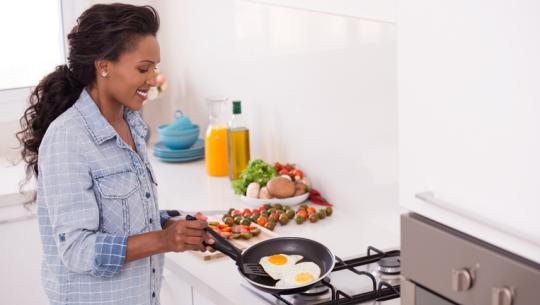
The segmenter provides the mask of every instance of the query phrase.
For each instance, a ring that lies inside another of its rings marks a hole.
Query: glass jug
[[[228,175],[228,148],[227,144],[228,120],[225,110],[226,108],[227,98],[223,97],[211,97],[207,99],[209,110],[209,124],[205,138],[205,153],[207,174],[210,176],[214,176],[219,177]]]

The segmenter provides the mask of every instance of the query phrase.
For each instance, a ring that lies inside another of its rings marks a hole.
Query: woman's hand
[[[200,213],[195,214],[196,220],[181,220],[175,221],[168,225],[162,232],[162,241],[165,246],[166,251],[181,252],[188,250],[193,250],[206,251],[206,246],[202,243],[213,244],[214,242],[207,234],[204,229],[208,226],[206,219],[208,218]]]

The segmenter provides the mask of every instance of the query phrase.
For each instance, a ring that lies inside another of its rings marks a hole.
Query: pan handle
[[[227,240],[218,233],[206,226],[205,231],[210,235],[211,235],[215,242],[211,245],[209,245],[205,242],[203,242],[205,246],[209,246],[223,253],[231,258],[236,261],[237,265],[243,270],[242,255],[242,251]],[[190,215],[186,215],[186,220],[196,220],[196,218]]]

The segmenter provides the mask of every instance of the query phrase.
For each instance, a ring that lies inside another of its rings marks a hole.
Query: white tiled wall
[[[168,120],[174,107],[180,107],[205,129],[207,121],[207,109],[204,98],[210,95],[219,94],[242,100],[252,133],[252,157],[273,161],[295,162],[311,176],[316,187],[342,208],[358,213],[373,213],[373,217],[382,219],[385,211],[397,214],[397,113],[396,80],[396,30],[394,24],[278,6],[249,1],[217,0],[182,0],[178,1],[159,1],[157,7],[163,20],[159,35],[162,61],[161,68],[169,79],[169,88],[161,100],[148,105],[145,115],[153,126]],[[397,226],[397,218],[388,222]]]

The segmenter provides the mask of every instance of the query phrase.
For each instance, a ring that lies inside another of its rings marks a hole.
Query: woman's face
[[[116,62],[108,62],[107,69],[108,74],[106,80],[102,83],[106,86],[106,90],[112,98],[121,104],[133,110],[140,110],[144,102],[147,98],[149,88],[156,85],[155,81],[157,65],[160,61],[160,49],[156,38],[152,35],[148,35],[138,39],[136,43],[135,48],[121,55]],[[101,77],[98,70],[97,78]]]

